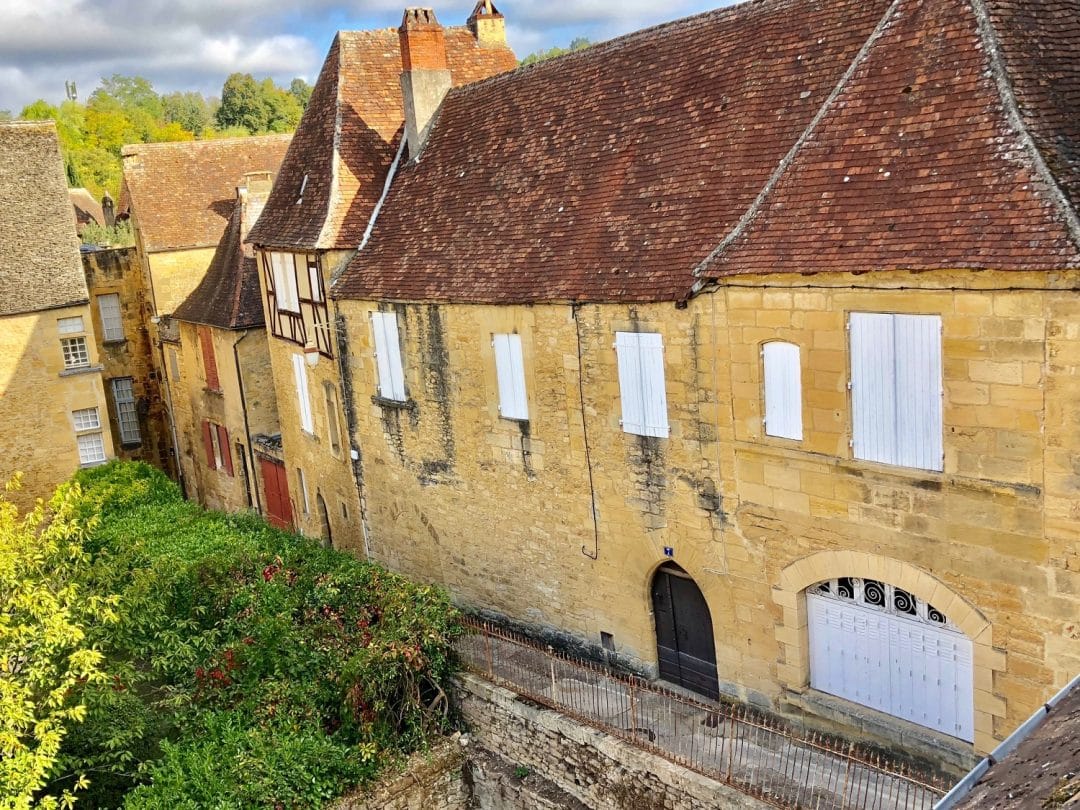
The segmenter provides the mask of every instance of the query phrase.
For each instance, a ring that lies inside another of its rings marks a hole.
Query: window
[[[326,382],[324,386],[324,392],[328,433],[332,453],[336,456],[341,455],[341,440],[336,391],[332,383]]]
[[[312,301],[317,302],[322,302],[324,298],[321,279],[318,262],[314,257],[309,257],[307,263],[308,278],[310,289],[310,296]]]
[[[404,402],[406,397],[396,312],[373,312],[371,317],[375,344],[375,358],[377,363],[379,396],[385,399]]]
[[[97,408],[88,408],[72,411],[72,417],[76,438],[80,464],[84,466],[102,463],[106,460],[105,448],[102,434],[99,413]]]
[[[73,334],[85,332],[84,323],[81,316],[72,316],[74,317],[60,318],[57,322],[59,334]]]
[[[81,368],[89,366],[89,358],[86,341],[85,337],[61,338],[61,343],[65,368],[70,369]]]
[[[221,388],[216,361],[212,332],[206,327],[198,327],[198,333],[201,349],[206,382],[208,390],[221,392]]]
[[[277,308],[288,312],[299,313],[299,296],[293,254],[271,253],[270,257],[273,282]]]
[[[124,333],[119,294],[108,294],[98,296],[98,304],[103,330],[103,340],[108,341],[122,341],[125,337]]]
[[[297,468],[297,474],[298,484],[301,495],[301,500],[302,510],[305,515],[310,513],[310,511],[308,495],[304,473],[301,468]]]
[[[800,352],[799,345],[778,341],[764,344],[762,348],[764,384],[764,427],[766,435],[789,439],[799,440],[803,439]]]
[[[940,316],[863,313],[851,313],[849,326],[851,351],[852,445],[855,458],[902,466],[939,471],[943,469],[941,323]]]
[[[309,434],[314,434],[314,428],[305,357],[301,354],[292,354],[295,385],[297,394],[299,415],[302,429]]]
[[[523,364],[521,339],[519,334],[495,334],[492,342],[495,352],[496,369],[499,393],[499,415],[505,419],[528,420],[528,409]]]
[[[119,378],[111,380],[112,392],[121,441],[122,444],[138,444],[141,440],[138,418],[133,390],[133,378]]]
[[[621,424],[625,432],[644,436],[665,437],[669,436],[665,386],[662,335],[655,333],[616,332],[616,345],[622,414]]]
[[[203,419],[202,424],[203,442],[207,465],[210,469],[217,469],[222,470],[230,477],[234,475],[234,467],[229,442],[229,435],[226,427]]]

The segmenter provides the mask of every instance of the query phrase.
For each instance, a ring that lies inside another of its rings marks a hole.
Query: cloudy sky
[[[421,4],[410,0],[137,0],[0,0],[0,108],[16,112],[38,97],[56,103],[63,99],[65,81],[75,81],[83,101],[103,77],[116,73],[149,77],[159,92],[192,89],[217,96],[227,74],[237,71],[272,77],[283,85],[297,75],[313,82],[335,30],[397,26],[404,6]],[[505,0],[497,5],[507,18],[509,41],[519,56],[556,45],[565,45],[577,35],[598,41],[649,25],[729,4],[729,0]],[[425,0],[422,5],[433,5],[443,25],[464,23],[476,0]]]

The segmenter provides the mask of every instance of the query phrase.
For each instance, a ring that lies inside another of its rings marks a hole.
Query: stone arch
[[[775,633],[782,657],[778,669],[778,679],[783,688],[801,693],[809,688],[810,674],[805,590],[824,580],[840,576],[874,579],[902,588],[939,609],[973,642],[975,749],[981,753],[988,753],[998,744],[993,734],[994,718],[1005,718],[1006,701],[993,693],[994,673],[1005,670],[1005,654],[992,646],[993,626],[977,609],[945,583],[915,565],[881,555],[852,551],[822,551],[797,560],[782,569],[773,590],[773,599],[783,613]]]

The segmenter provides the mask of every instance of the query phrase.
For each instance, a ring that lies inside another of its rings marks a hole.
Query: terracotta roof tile
[[[70,199],[55,126],[52,122],[0,123],[0,232],[3,236],[0,240],[0,316],[60,307],[86,302],[88,295]]]
[[[743,228],[734,231],[703,269],[710,278],[746,273],[860,271],[881,269],[990,268],[1001,270],[1052,269],[1080,266],[1080,245],[1075,212],[1060,192],[1080,190],[1080,1],[994,2],[995,11],[988,16],[981,0],[904,0],[879,40],[826,111],[824,117]],[[1000,82],[1015,90],[1020,115],[1014,113]],[[1025,143],[1029,132],[1039,151]],[[993,60],[1004,52],[1004,64]]]
[[[290,249],[354,248],[359,244],[397,148],[404,116],[399,79],[402,67],[397,29],[338,33],[330,49],[267,206],[247,239],[262,246]],[[466,84],[513,68],[517,62],[509,47],[481,47],[468,27],[445,28],[447,54],[454,85]]]
[[[241,206],[236,203],[225,232],[204,278],[172,315],[177,320],[232,330],[264,326],[264,317],[257,263],[252,251],[244,246],[241,239]]]
[[[260,171],[277,172],[291,139],[288,134],[254,137],[124,146],[124,189],[121,199],[120,211],[130,205],[137,220],[146,250],[150,252],[216,246],[221,238],[236,199],[236,187],[243,174]]]
[[[683,297],[692,285],[692,270],[733,227],[827,97],[886,11],[888,0],[766,0],[708,13],[648,30],[451,92],[443,103],[420,161],[402,166],[367,247],[356,256],[334,289],[340,297],[481,302],[662,300]]]

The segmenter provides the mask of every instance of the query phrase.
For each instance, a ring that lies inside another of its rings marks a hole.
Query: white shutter
[[[797,440],[803,439],[800,352],[798,345],[784,342],[768,342],[763,347],[765,413],[764,420],[766,435]]]
[[[314,433],[314,428],[312,416],[305,358],[302,354],[292,354],[295,384],[298,400],[298,408],[302,429],[308,433]]]
[[[406,399],[397,320],[397,315],[393,312],[372,312],[372,320],[378,375],[379,395],[386,399],[404,402]]]
[[[622,411],[622,427],[625,432],[646,436],[667,437],[669,433],[666,398],[662,335],[655,333],[638,333],[616,332],[616,343]]]
[[[499,394],[499,413],[502,418],[528,420],[528,409],[524,376],[522,348],[520,336],[516,334],[495,334],[493,338]]]
[[[894,315],[894,345],[895,357],[897,465],[940,471],[943,467],[942,428],[942,393],[941,322],[939,316],[925,315]]]
[[[893,349],[893,316],[885,314],[851,313],[850,320],[851,373],[853,433],[853,453],[855,458],[891,464],[897,463],[895,428],[896,421],[895,376]]]

